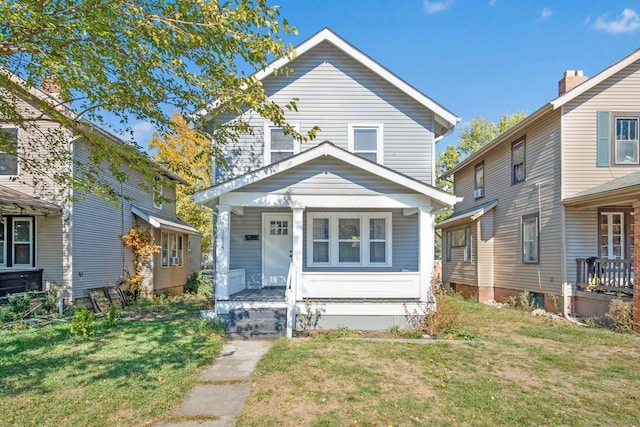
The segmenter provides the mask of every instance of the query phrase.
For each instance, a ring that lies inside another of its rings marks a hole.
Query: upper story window
[[[8,148],[13,146],[13,149],[5,150],[0,150],[0,176],[18,176],[18,160],[16,155],[14,154],[17,148],[18,134],[18,127],[3,127],[1,129],[2,133],[0,143]]]
[[[526,176],[525,171],[525,140],[524,138],[512,144],[512,157],[511,155],[512,163],[512,183],[520,182],[525,180]]]
[[[484,163],[481,163],[475,166],[475,173],[474,198],[479,198],[484,197]]]
[[[635,165],[639,164],[638,145],[638,117],[615,117],[615,164],[631,164]]]
[[[264,155],[265,165],[277,162],[292,156],[300,151],[300,143],[293,138],[293,135],[285,133],[283,128],[269,125],[265,125],[265,140]],[[291,125],[298,131],[299,131],[299,125]]]
[[[348,150],[362,157],[378,163],[383,163],[383,128],[382,124],[349,124],[348,146]]]

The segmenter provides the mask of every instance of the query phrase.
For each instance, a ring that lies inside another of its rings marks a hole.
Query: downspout
[[[562,301],[562,313],[563,317],[572,323],[579,326],[587,326],[572,317],[569,308],[573,295],[573,286],[571,283],[567,283],[566,264],[566,216],[564,204],[561,204],[561,265]]]

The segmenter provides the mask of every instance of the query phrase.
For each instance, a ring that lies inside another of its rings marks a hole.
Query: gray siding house
[[[295,315],[304,311],[305,300],[320,312],[320,325],[327,328],[342,325],[361,328],[377,328],[404,323],[405,305],[411,309],[428,303],[434,264],[434,212],[454,204],[456,198],[434,187],[434,146],[436,141],[451,131],[459,119],[450,112],[394,75],[328,29],[324,29],[297,47],[295,59],[282,58],[255,76],[264,86],[271,100],[284,104],[297,97],[298,111],[287,112],[287,121],[304,133],[315,125],[320,126],[316,141],[298,143],[258,115],[248,112],[246,117],[253,126],[253,133],[221,147],[230,168],[218,171],[214,185],[195,194],[195,201],[216,209],[216,310],[222,315],[253,307],[274,307],[287,310],[288,332],[295,326]],[[287,75],[273,72],[284,65],[293,71]],[[214,110],[204,119],[213,121]]]
[[[526,290],[548,309],[557,308],[583,316],[603,315],[613,294],[631,295],[634,288],[634,261],[640,258],[634,243],[640,217],[640,151],[638,133],[640,118],[640,51],[636,51],[590,79],[580,71],[567,71],[559,83],[559,96],[446,173],[454,176],[456,195],[463,198],[452,216],[438,225],[443,231],[443,280],[460,292],[483,301],[493,299],[499,300]]]
[[[124,194],[117,207],[93,194],[87,194],[78,202],[65,201],[65,196],[74,196],[72,192],[51,180],[30,185],[33,180],[21,167],[21,152],[30,140],[29,147],[42,146],[44,150],[35,157],[49,155],[45,148],[47,135],[68,140],[74,164],[89,163],[89,148],[83,138],[62,127],[56,119],[41,113],[42,102],[57,106],[60,102],[53,96],[38,89],[24,89],[23,93],[13,94],[19,101],[22,111],[38,118],[36,125],[22,128],[6,121],[0,123],[0,131],[8,133],[15,141],[19,157],[0,152],[0,297],[12,292],[61,288],[65,299],[72,302],[83,300],[87,297],[87,289],[117,284],[125,273],[133,274],[131,250],[123,246],[121,237],[133,227],[149,230],[163,250],[147,263],[143,288],[148,293],[174,293],[181,290],[189,274],[200,269],[200,235],[193,227],[176,217],[175,203],[160,203],[154,192],[140,185],[146,180],[141,173],[129,167],[125,160],[120,168],[128,175],[128,180],[121,184],[108,172],[101,173],[99,179],[112,185]],[[126,144],[116,136],[86,122],[114,144]],[[171,182],[183,182],[180,177],[156,165],[159,171]],[[175,199],[175,187],[155,188],[167,198]],[[59,167],[71,170],[72,165],[60,164]],[[13,75],[14,81],[24,87],[24,83]],[[64,113],[65,108],[58,105],[57,109]]]

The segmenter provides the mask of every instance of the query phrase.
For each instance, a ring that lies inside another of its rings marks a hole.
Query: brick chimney
[[[563,77],[558,83],[558,96],[562,95],[577,86],[588,80],[588,77],[583,75],[583,70],[566,70]]]
[[[55,97],[59,95],[61,90],[57,77],[53,76],[50,76],[42,78],[41,83],[41,90],[46,93]]]

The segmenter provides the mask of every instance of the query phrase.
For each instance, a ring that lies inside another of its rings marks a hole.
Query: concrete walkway
[[[244,341],[232,340],[225,344],[219,356],[213,364],[202,372],[199,379],[200,383],[191,390],[171,422],[156,424],[156,427],[216,427],[233,426],[235,422],[235,417],[242,408],[246,398],[250,394],[252,374],[258,361],[275,344],[274,340],[265,341],[249,340]]]

